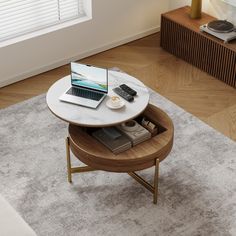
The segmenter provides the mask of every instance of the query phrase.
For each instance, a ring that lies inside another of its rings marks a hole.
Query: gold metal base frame
[[[140,176],[134,172],[126,172],[139,183],[142,185],[153,194],[153,203],[156,204],[157,204],[158,192],[158,188],[159,168],[159,159],[156,159],[155,164],[154,180],[154,184],[152,185]],[[67,162],[68,182],[71,183],[72,183],[72,174],[75,173],[79,173],[86,172],[95,171],[97,170],[89,166],[77,167],[71,167],[70,147],[70,141],[68,136],[66,139],[66,150]]]

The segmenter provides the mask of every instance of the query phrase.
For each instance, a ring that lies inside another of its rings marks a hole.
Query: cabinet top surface
[[[223,41],[211,35],[204,32],[201,32],[199,28],[200,26],[206,24],[211,21],[216,20],[216,18],[202,12],[202,16],[198,19],[194,19],[190,18],[190,8],[189,6],[185,6],[168,12],[161,15],[164,17],[183,26],[199,34],[216,42],[220,44],[224,45],[224,47],[228,48],[236,52],[236,40],[234,40],[227,44],[224,44]]]

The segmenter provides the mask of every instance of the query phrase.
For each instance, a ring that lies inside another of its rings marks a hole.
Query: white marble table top
[[[70,76],[67,76],[61,79],[56,82],[49,88],[46,99],[47,100],[47,104],[52,113],[61,119],[70,123],[75,124],[80,126],[91,127],[102,127],[115,125],[131,119],[136,117],[143,112],[148,104],[149,100],[149,94],[148,90],[144,84],[140,81],[133,77],[125,73],[114,71],[108,71],[108,95],[102,102],[97,109],[93,109],[60,101],[59,98],[71,85]],[[131,103],[125,100],[125,106],[117,110],[113,110],[107,107],[106,103],[110,96],[115,95],[115,93],[111,89],[118,86],[123,83],[126,84],[132,88],[137,91],[137,95],[134,97],[134,101]]]

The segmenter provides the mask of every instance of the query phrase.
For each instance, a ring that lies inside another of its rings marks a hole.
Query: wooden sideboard
[[[189,17],[190,11],[190,7],[187,6],[162,14],[161,19],[161,47],[169,52],[206,72],[233,87],[236,87],[236,40],[226,44],[222,41],[206,33],[200,31],[199,27],[215,19],[215,18],[204,13],[200,19],[192,19]]]

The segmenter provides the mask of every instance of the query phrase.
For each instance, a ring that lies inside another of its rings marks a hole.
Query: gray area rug
[[[74,175],[72,186],[67,182],[65,150],[65,140],[67,129],[67,124],[54,117],[46,107],[45,94],[0,111],[0,192],[40,236],[53,235],[62,236],[91,235],[158,235],[162,236],[173,235],[195,236],[200,235],[236,235],[236,143],[221,134],[161,96],[151,91],[151,102],[166,111],[174,121],[175,129],[174,147],[171,153],[160,165],[159,199],[157,205],[152,204],[152,195],[144,188],[126,174],[117,174],[99,171]],[[141,172],[146,179],[151,179],[153,175],[153,168]],[[76,159],[75,164],[80,163]]]

